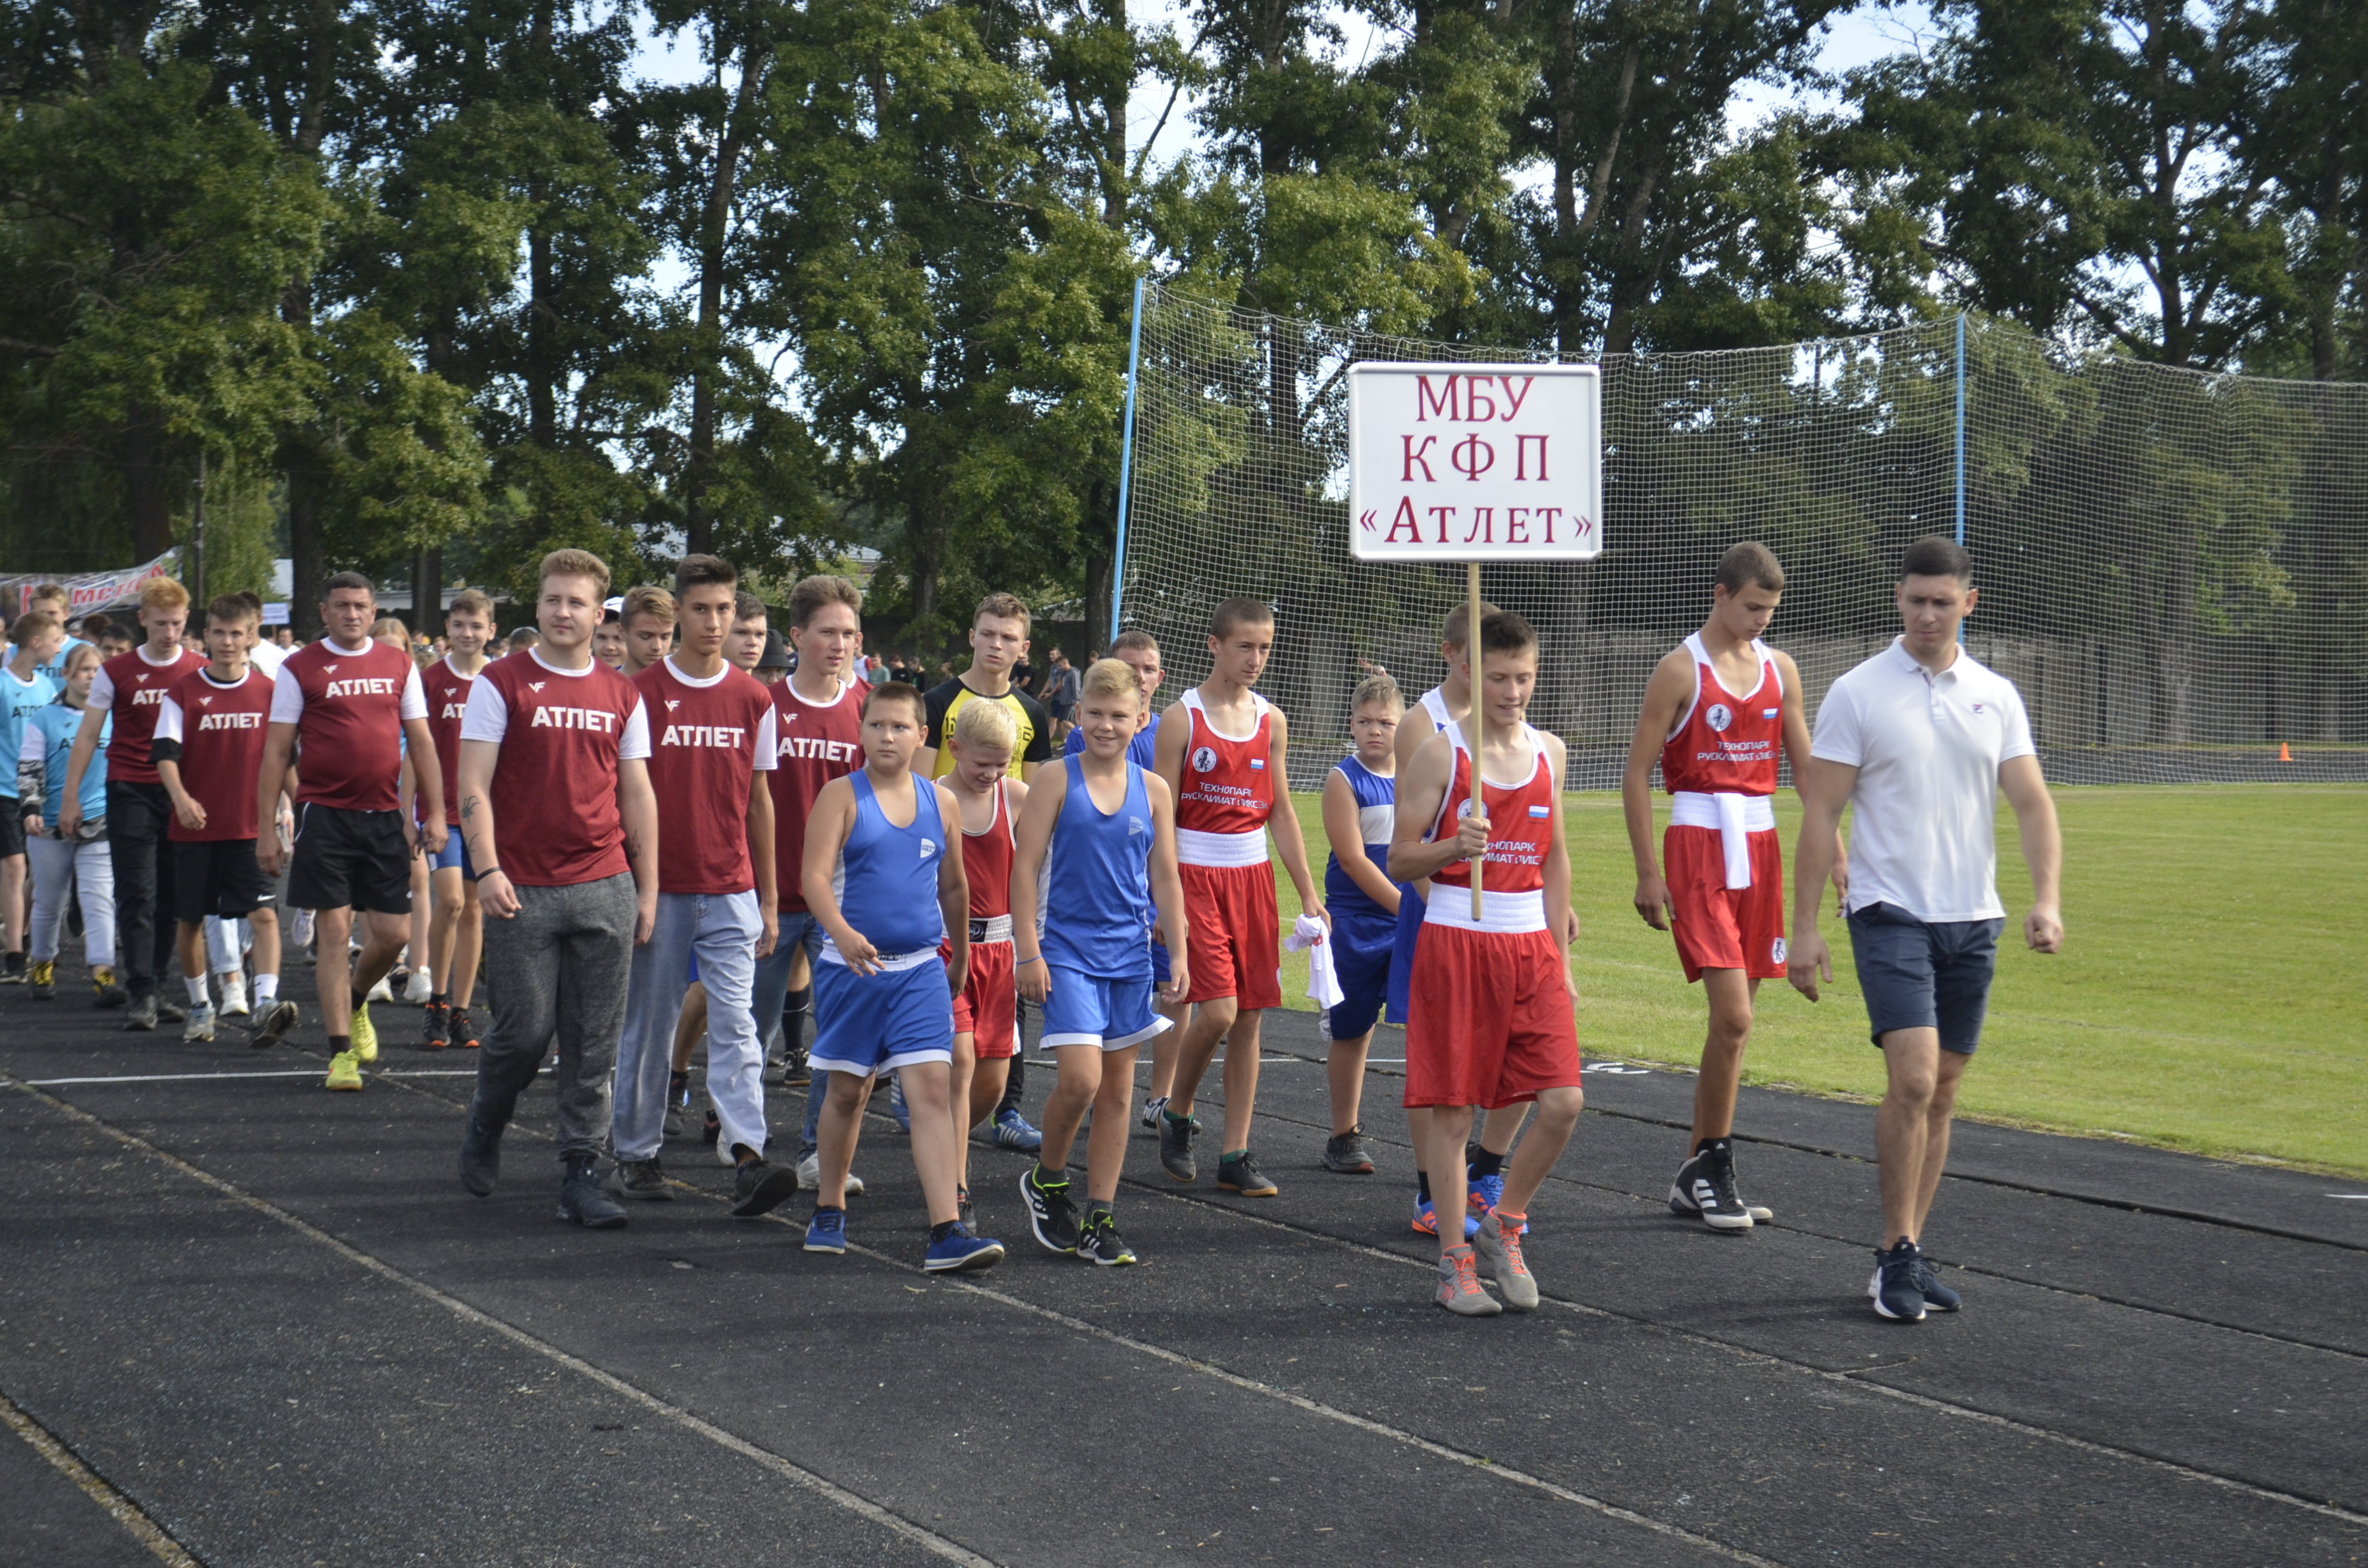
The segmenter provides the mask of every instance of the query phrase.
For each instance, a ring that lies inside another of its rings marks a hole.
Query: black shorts
[[[1885,1033],[1918,1028],[1936,1028],[1941,1049],[1969,1057],[1978,1045],[1996,963],[1996,943],[2004,923],[1999,918],[1926,924],[1898,906],[1878,902],[1851,911],[1848,918],[1857,974],[1869,1015],[1871,1038],[1879,1046]]]
[[[291,858],[286,898],[290,908],[321,910],[348,907],[358,910],[407,915],[410,912],[410,851],[398,811],[363,812],[308,802],[298,807],[296,837]]]
[[[0,859],[26,854],[26,835],[19,801],[14,798],[0,799]]]
[[[264,877],[256,861],[255,839],[173,843],[175,868],[174,915],[178,922],[194,925],[209,916],[243,917],[273,903],[274,890],[271,881]]]

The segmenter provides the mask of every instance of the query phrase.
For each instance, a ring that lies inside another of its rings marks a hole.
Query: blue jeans
[[[731,894],[660,893],[651,940],[633,951],[623,1031],[619,1044],[613,1118],[613,1145],[619,1161],[647,1160],[661,1149],[673,1042],[694,952],[708,998],[708,1089],[719,1119],[723,1147],[741,1144],[762,1153],[767,1137],[762,1079],[763,1048],[750,1004],[761,924],[757,896],[753,890]]]
[[[757,963],[753,1010],[761,1034],[768,1039],[780,1021],[788,994],[788,983],[794,953],[803,946],[811,965],[817,960],[825,933],[817,918],[809,911],[782,911],[779,916],[779,938],[773,955]],[[818,1085],[809,1089],[799,1152],[801,1158],[818,1150],[818,1118],[823,1096]]]

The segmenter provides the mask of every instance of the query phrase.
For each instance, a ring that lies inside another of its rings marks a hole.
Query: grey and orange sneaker
[[[1439,1305],[1454,1314],[1472,1317],[1496,1315],[1504,1311],[1502,1304],[1487,1294],[1479,1282],[1476,1257],[1473,1244],[1466,1244],[1441,1253],[1437,1266],[1438,1282],[1435,1300]]]

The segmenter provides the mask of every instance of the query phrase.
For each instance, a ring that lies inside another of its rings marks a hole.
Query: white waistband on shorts
[[[1729,791],[1713,792],[1678,791],[1672,793],[1671,825],[1714,829],[1722,835],[1726,886],[1733,891],[1752,886],[1748,835],[1754,832],[1773,831],[1776,825],[1770,798]]]
[[[1480,921],[1472,920],[1469,888],[1435,882],[1425,908],[1425,923],[1439,924],[1462,929],[1500,934],[1514,934],[1546,930],[1545,907],[1543,890],[1499,892],[1482,889],[1483,913]]]
[[[973,916],[969,923],[970,940],[973,945],[998,942],[1008,943],[1014,940],[1014,923],[1012,915],[1007,914],[982,918]]]
[[[1177,834],[1179,864],[1212,868],[1257,866],[1267,864],[1269,858],[1265,828],[1244,833],[1215,833],[1178,828]]]
[[[924,963],[940,963],[944,961],[935,947],[897,954],[879,953],[872,960],[879,971],[892,972],[906,971],[919,967]],[[822,943],[819,956],[822,960],[848,968],[847,960],[831,938],[825,936]]]

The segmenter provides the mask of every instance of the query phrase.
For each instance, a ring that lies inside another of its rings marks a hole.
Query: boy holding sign
[[[1523,617],[1503,612],[1484,617],[1478,633],[1477,758],[1460,726],[1442,731],[1423,744],[1402,777],[1388,872],[1395,880],[1432,881],[1412,975],[1406,1105],[1429,1111],[1417,1156],[1429,1171],[1453,1170],[1462,1163],[1474,1105],[1491,1109],[1534,1100],[1539,1119],[1511,1161],[1501,1199],[1466,1244],[1452,1226],[1441,1228],[1437,1302],[1458,1316],[1535,1310],[1540,1291],[1523,1258],[1520,1233],[1529,1205],[1573,1131],[1583,1100],[1572,1007],[1575,993],[1558,935],[1568,931],[1569,872],[1562,826],[1563,743],[1525,722],[1539,664],[1536,636]],[[1476,1270],[1482,1257],[1490,1264],[1505,1298],[1502,1305],[1481,1288]],[[1474,919],[1470,893],[1474,859],[1485,862],[1482,913]]]

